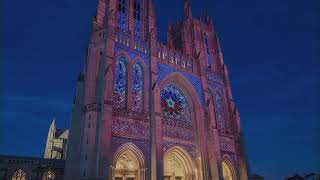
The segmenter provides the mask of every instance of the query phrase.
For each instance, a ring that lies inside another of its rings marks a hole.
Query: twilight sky
[[[191,0],[194,16],[199,16],[206,11],[213,17],[216,30],[220,37],[224,59],[229,68],[234,97],[240,110],[250,167],[253,172],[264,175],[267,180],[277,180],[296,173],[304,173],[320,170],[320,94],[320,0],[314,0],[200,0]],[[77,75],[82,69],[84,65],[85,53],[90,33],[91,19],[96,10],[96,1],[56,0],[2,0],[0,6],[0,84],[0,154],[8,154],[26,156],[43,156],[47,132],[52,119],[56,118],[59,127],[68,128],[71,114],[71,105],[75,90]],[[182,0],[155,0],[159,38],[165,42],[167,24],[182,18]]]

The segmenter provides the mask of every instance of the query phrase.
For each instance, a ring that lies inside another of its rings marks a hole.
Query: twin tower
[[[247,180],[247,167],[240,132],[240,120],[239,113],[233,99],[227,69],[224,63],[217,35],[211,17],[194,18],[188,1],[184,0],[184,19],[168,27],[167,36],[167,44],[160,43],[157,39],[156,17],[153,0],[98,0],[97,13],[92,22],[92,32],[88,48],[84,71],[79,75],[76,96],[74,101],[65,171],[65,180],[89,179],[102,180]]]

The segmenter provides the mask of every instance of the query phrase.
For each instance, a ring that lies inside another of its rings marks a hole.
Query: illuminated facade
[[[213,27],[212,19],[207,16],[203,18],[193,18],[189,1],[184,0],[184,19],[168,28],[166,46],[157,40],[157,32],[156,19],[152,0],[99,0],[97,14],[93,19],[92,30],[84,72],[79,76],[76,95],[74,103],[65,170],[65,179],[151,180],[247,180],[246,161],[241,142],[239,113],[233,101],[227,68],[224,63],[217,35]]]
[[[65,159],[66,157],[67,142],[68,140],[69,130],[63,129],[58,129],[56,126],[55,120],[53,120],[48,131],[47,141],[46,144],[44,156],[45,159]]]
[[[22,157],[16,156],[0,155],[0,179],[3,180],[59,180],[63,179],[64,173],[65,161],[60,159],[49,159],[30,157]]]

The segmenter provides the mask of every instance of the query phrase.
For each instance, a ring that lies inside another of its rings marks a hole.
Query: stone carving
[[[175,146],[179,146],[186,150],[191,156],[194,160],[196,158],[197,150],[196,145],[194,144],[189,144],[177,142],[169,141],[163,141],[163,152],[165,152],[169,149]]]
[[[235,145],[233,139],[226,137],[221,137],[220,135],[220,145],[221,151],[230,152],[235,153]]]
[[[148,123],[144,121],[121,117],[115,117],[112,124],[112,131],[113,135],[130,137],[134,137],[145,138],[143,139],[149,138],[149,125]]]
[[[181,127],[166,125],[164,125],[163,128],[163,134],[166,138],[167,137],[178,139],[189,141],[195,141],[195,134],[194,130]]]
[[[119,169],[138,169],[139,167],[139,166],[136,159],[132,153],[125,151],[127,152],[122,153],[118,159],[117,158],[116,168]]]
[[[167,168],[166,166],[167,170],[169,170],[171,172],[180,173],[184,173],[183,165],[182,165],[181,161],[178,157],[173,154],[172,155],[171,153],[167,159],[167,163],[166,161]]]
[[[224,85],[222,76],[218,73],[212,73],[211,70],[207,69],[206,72],[206,79],[208,86],[214,89],[223,89]]]
[[[111,142],[112,150],[111,154],[115,154],[115,153],[118,149],[120,147],[124,144],[130,142],[137,146],[142,152],[145,158],[146,158],[145,161],[146,166],[148,166],[149,162],[150,159],[146,157],[150,157],[150,142],[146,140],[142,140],[132,139],[124,137],[112,137]]]

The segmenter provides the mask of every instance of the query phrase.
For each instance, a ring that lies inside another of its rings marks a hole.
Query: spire
[[[105,0],[99,0],[98,3],[97,9],[97,13],[95,17],[95,21],[100,24],[103,24],[104,18],[106,14],[106,4]]]
[[[156,18],[155,10],[154,5],[154,1],[152,0],[148,0],[148,10],[147,14],[148,12],[147,18],[148,16],[148,30],[149,34],[151,32],[153,33],[149,35],[152,35],[152,38],[156,38],[157,37],[157,33]]]
[[[55,119],[53,119],[52,124],[51,122],[50,129],[57,127],[56,126]]]
[[[189,1],[190,0],[184,0],[184,18],[187,19],[192,19],[193,18],[192,15],[191,7]]]
[[[167,32],[167,43],[169,48],[174,48],[173,39],[173,25],[171,24],[169,24]]]
[[[153,0],[149,0],[149,15],[155,17],[155,13],[154,4]]]

